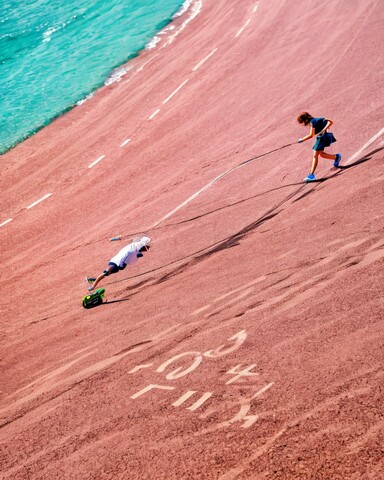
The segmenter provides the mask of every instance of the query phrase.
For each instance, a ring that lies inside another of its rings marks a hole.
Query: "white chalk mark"
[[[51,193],[49,193],[45,195],[44,196],[27,207],[25,208],[29,209],[33,207],[43,201],[48,198],[53,194]]]
[[[196,65],[192,70],[192,71],[196,71],[219,49],[217,48],[216,48],[212,51]]]
[[[240,29],[236,34],[235,37],[236,38],[240,36],[244,30],[249,24],[251,20],[250,17],[246,22]]]
[[[382,135],[384,134],[384,128],[383,128],[375,135],[360,149],[346,162],[345,161],[345,165],[351,162],[356,158],[370,145]]]
[[[14,219],[10,218],[8,219],[2,223],[1,222],[0,227],[2,227],[9,223]]]
[[[90,164],[89,163],[88,168],[92,168],[94,166],[98,163],[105,158],[105,155],[101,155],[99,158]]]
[[[162,103],[165,104],[183,87],[189,80],[190,79],[187,79],[179,85],[180,86],[176,88]]]
[[[258,9],[258,5],[256,4],[253,9],[252,13],[256,13],[257,9]]]
[[[179,210],[189,203],[199,195],[210,187],[216,182],[236,169],[240,167],[245,165],[239,165],[237,166],[232,168],[228,170],[216,177],[212,180],[206,185],[192,195],[174,209],[153,225],[152,225],[151,229],[155,228],[156,227],[167,219]]]
[[[127,139],[119,146],[122,147],[128,144],[131,140],[132,139],[127,138],[129,139]]]
[[[156,111],[152,113],[152,114],[148,119],[148,120],[152,120],[160,111],[160,109],[157,109]]]
[[[207,185],[202,188],[189,197],[189,198],[179,205],[174,209],[153,225],[152,225],[151,229],[155,228],[156,227],[161,223],[163,222],[175,213],[189,203],[194,199],[201,193],[211,186],[216,180],[215,178],[214,180]]]

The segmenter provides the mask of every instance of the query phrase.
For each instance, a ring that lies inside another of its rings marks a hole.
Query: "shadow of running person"
[[[362,157],[358,159],[354,162],[348,165],[339,165],[339,169],[343,171],[357,166],[366,162],[372,159],[373,156],[377,153],[384,150],[384,147],[381,147],[369,152]]]

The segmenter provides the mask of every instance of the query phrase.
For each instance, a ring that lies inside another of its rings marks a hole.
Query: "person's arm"
[[[314,136],[315,136],[315,130],[312,125],[310,129],[310,133],[306,136],[302,138],[299,139],[298,143],[302,143],[304,141],[308,140]]]

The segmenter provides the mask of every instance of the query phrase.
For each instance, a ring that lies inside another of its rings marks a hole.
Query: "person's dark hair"
[[[146,246],[142,246],[139,251],[140,252],[144,252],[149,250],[150,249],[150,245],[144,245]]]
[[[297,117],[297,121],[301,124],[308,125],[310,122],[314,117],[307,112],[303,112]]]

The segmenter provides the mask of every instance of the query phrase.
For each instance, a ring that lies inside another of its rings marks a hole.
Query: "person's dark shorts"
[[[120,269],[118,265],[117,265],[113,262],[109,262],[108,266],[112,266],[113,267],[108,273],[108,270],[104,270],[105,277],[111,274],[117,273]]]
[[[333,143],[337,141],[333,134],[330,132],[325,132],[324,134],[320,135],[317,136],[314,146],[313,145],[313,150],[318,151],[322,151],[325,149],[324,148],[328,147]]]

